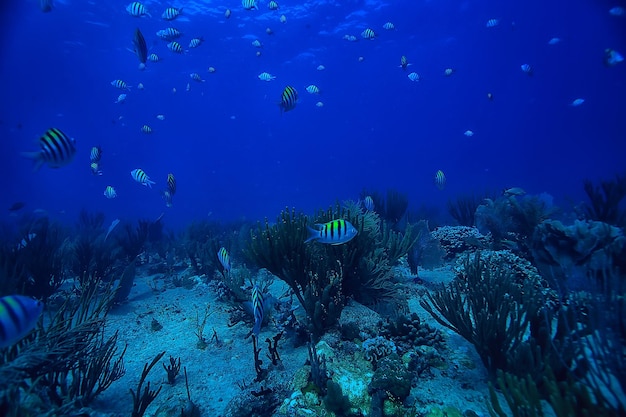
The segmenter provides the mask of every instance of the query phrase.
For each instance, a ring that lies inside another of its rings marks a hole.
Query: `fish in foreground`
[[[197,38],[192,38],[189,44],[189,48],[196,48],[201,45],[204,41],[205,40],[201,37]]]
[[[146,16],[151,17],[151,16],[147,11],[147,10],[143,4],[139,2],[132,2],[127,6],[126,10],[131,16],[136,17],[141,17],[145,15]]]
[[[140,62],[139,69],[142,70],[146,68],[146,62],[148,58],[148,50],[145,39],[140,30],[137,27],[134,34],[133,42],[134,48],[134,52],[137,56]]]
[[[435,175],[434,182],[438,189],[442,190],[445,188],[446,182],[446,177],[442,170],[438,170]]]
[[[342,219],[338,219],[322,224],[316,224],[314,229],[308,226],[307,227],[309,234],[308,238],[305,241],[305,243],[313,241],[326,244],[334,245],[338,245],[346,243],[353,239],[358,233],[356,229],[349,221]]]
[[[0,348],[8,347],[16,343],[33,330],[36,325],[43,310],[43,303],[30,297],[19,295],[9,295],[0,298]]]
[[[262,73],[258,75],[258,78],[263,81],[268,81],[268,82],[273,80],[276,79],[276,76],[274,76],[267,72],[262,72]]]
[[[108,185],[105,189],[105,190],[103,194],[107,199],[113,199],[117,197],[117,194],[115,188],[112,186]]]
[[[178,38],[182,36],[182,31],[181,33],[178,29],[171,27],[165,29],[157,31],[156,34],[158,37],[166,41],[171,41]]]
[[[57,128],[50,128],[39,139],[40,151],[34,152],[23,152],[22,156],[34,160],[34,171],[38,171],[45,162],[52,168],[58,168],[69,164],[73,159],[76,153],[76,144],[75,139],[71,138]]]
[[[414,82],[418,82],[420,79],[419,75],[415,72],[413,72],[407,75],[408,79]]]
[[[224,247],[221,247],[218,251],[217,255],[219,261],[223,268],[226,272],[230,272],[231,270],[231,264],[229,255],[227,251]]]
[[[135,169],[130,172],[133,179],[140,184],[144,186],[149,186],[147,187],[152,188],[152,184],[155,184],[155,182],[150,180],[150,177],[141,169]]]
[[[281,98],[279,105],[282,112],[286,112],[291,110],[295,108],[297,104],[298,96],[297,90],[291,86],[286,86],[282,93]]]
[[[172,52],[179,54],[183,54],[184,52],[183,48],[178,42],[174,41],[171,42],[167,44],[167,46]]]

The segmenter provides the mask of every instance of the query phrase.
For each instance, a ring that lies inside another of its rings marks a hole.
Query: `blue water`
[[[581,181],[605,179],[624,172],[626,149],[626,63],[605,67],[602,52],[610,47],[626,55],[626,17],[611,16],[607,10],[624,2],[590,1],[557,2],[359,1],[279,1],[279,11],[269,11],[263,0],[258,11],[243,11],[240,2],[144,2],[152,17],[133,18],[125,10],[129,1],[56,1],[52,13],[41,13],[36,1],[3,2],[0,71],[2,81],[0,174],[3,206],[24,200],[29,210],[40,209],[73,223],[79,210],[103,211],[109,219],[152,219],[165,212],[165,225],[178,228],[195,219],[274,219],[286,205],[310,213],[340,200],[358,199],[362,188],[384,191],[390,187],[408,195],[411,208],[433,206],[445,214],[445,202],[460,195],[517,186],[532,194],[547,192],[564,207],[585,199]],[[77,140],[78,151],[72,164],[55,170],[45,166],[36,173],[20,152],[37,149],[37,138],[50,127],[58,127]],[[171,25],[181,30],[184,49],[193,37],[203,36],[205,43],[183,55],[175,55],[154,33]],[[163,59],[140,72],[137,57],[129,51],[135,28],[142,30],[151,51]],[[293,111],[281,114],[277,103],[286,84],[299,90],[299,103]],[[166,208],[160,194],[171,171],[179,182],[172,208]],[[95,144],[103,147],[102,176],[91,175],[88,154]],[[134,168],[142,168],[157,184],[152,190],[135,183],[129,174]],[[113,103],[121,92],[109,84],[119,78],[133,86],[124,104]],[[184,7],[184,15],[170,24],[159,17],[166,6]],[[435,171],[444,170],[448,184],[440,191],[433,183]],[[118,198],[109,201],[102,195],[107,184],[117,188]],[[368,26],[377,32],[376,40],[362,40],[359,34]],[[256,76],[264,70],[278,77],[273,82],[260,81]],[[313,97],[304,90],[308,84],[318,85],[322,94]],[[398,67],[403,54],[414,64],[405,71]],[[519,69],[526,62],[535,69],[532,78]],[[207,82],[197,84],[188,77],[197,71]],[[406,77],[414,70],[422,79],[415,84]],[[145,123],[155,130],[150,136],[139,131]],[[586,100],[579,108],[568,105],[578,97]],[[491,17],[501,20],[497,27],[485,27]],[[358,43],[341,39],[347,33],[359,37]],[[393,32],[381,28],[387,20],[395,24]],[[447,66],[456,70],[449,78],[442,74]],[[250,44],[255,38],[264,44],[260,50]],[[563,40],[554,46],[547,43],[553,36]],[[225,7],[232,9],[232,17],[224,19]],[[475,132],[473,137],[463,136],[468,128]],[[283,13],[287,23],[278,22]]]

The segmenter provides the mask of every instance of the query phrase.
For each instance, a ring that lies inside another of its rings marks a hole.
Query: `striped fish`
[[[201,45],[204,40],[201,36],[200,38],[194,38],[190,41],[189,46],[189,48],[196,48]]]
[[[142,132],[146,134],[150,134],[154,131],[152,129],[149,125],[143,125],[141,129]]]
[[[279,5],[278,4],[275,0],[271,0],[268,5],[268,8],[271,10],[277,10],[279,9]]]
[[[168,189],[171,195],[174,195],[176,191],[177,186],[175,177],[174,176],[172,173],[168,173],[167,179],[167,183]]]
[[[268,81],[268,82],[273,80],[277,78],[276,77],[267,72],[262,72],[262,73],[258,75],[258,78],[263,81]]]
[[[297,90],[291,86],[286,86],[281,95],[281,100],[279,105],[281,110],[286,112],[291,110],[295,108],[297,103],[298,95]]]
[[[182,14],[183,8],[178,9],[173,7],[168,7],[162,14],[162,19],[170,21],[175,19],[180,15]]]
[[[498,19],[492,18],[487,21],[486,26],[488,28],[492,28],[498,26],[500,22],[499,21]]]
[[[254,285],[252,292],[252,302],[254,318],[254,324],[252,332],[257,336],[259,335],[261,327],[263,322],[264,314],[264,302],[263,295],[257,285]]]
[[[137,182],[144,186],[148,186],[148,187],[152,188],[152,184],[155,184],[155,182],[150,180],[149,176],[141,169],[135,169],[130,172],[133,179]]]
[[[165,206],[169,208],[173,206],[173,197],[169,190],[165,190],[163,191],[162,192],[162,197],[167,205]]]
[[[140,17],[145,15],[149,17],[151,17],[151,16],[147,11],[145,7],[142,3],[138,2],[132,2],[127,6],[126,10],[131,16],[136,17]]]
[[[75,140],[56,128],[50,128],[39,138],[40,151],[36,152],[24,152],[21,156],[34,160],[34,171],[38,171],[45,162],[52,168],[58,168],[66,165],[73,161],[76,151]]]
[[[373,198],[369,195],[364,198],[364,206],[367,211],[373,211],[375,206],[374,203]]]
[[[112,199],[117,197],[117,195],[116,191],[114,187],[109,185],[105,188],[104,195],[107,199]]]
[[[100,161],[102,154],[102,149],[98,146],[93,146],[90,153],[90,161],[92,162],[96,162],[96,163]]]
[[[11,295],[0,298],[0,348],[11,346],[27,335],[35,326],[43,310],[43,303],[32,298],[20,295]]]
[[[318,94],[320,93],[320,89],[316,85],[310,84],[312,85],[307,86],[305,90],[309,93],[312,94]]]
[[[100,169],[99,163],[97,162],[91,162],[90,167],[92,174],[97,176],[101,176],[103,173]]]
[[[205,82],[205,81],[198,73],[194,72],[195,73],[191,73],[190,76],[191,79],[197,82]]]
[[[338,245],[346,243],[353,239],[357,235],[358,231],[354,227],[349,221],[342,219],[336,219],[338,220],[333,220],[324,224],[315,224],[316,229],[306,226],[309,232],[309,236],[305,241],[305,243],[312,241],[316,241],[325,244]]]
[[[242,5],[245,10],[258,10],[257,0],[242,0]]]
[[[445,186],[446,182],[446,177],[442,170],[438,170],[435,175],[434,181],[436,186],[441,190],[443,190]]]
[[[181,33],[178,29],[171,27],[165,29],[157,31],[156,34],[159,38],[167,41],[171,41],[178,38],[182,36],[182,31]]]
[[[184,51],[181,45],[177,42],[175,41],[173,41],[169,43],[168,42],[167,46],[171,51],[175,53],[182,54]]]
[[[408,62],[408,58],[404,55],[402,55],[401,58],[400,63],[400,67],[405,70],[410,65],[412,65]]]
[[[136,28],[133,39],[134,51],[138,58],[140,62],[139,70],[145,69],[145,65],[148,57],[148,50],[145,39],[139,28]]]
[[[111,85],[119,89],[124,90],[130,90],[130,86],[127,85],[127,83],[120,79],[116,79],[111,82]]]
[[[231,268],[231,264],[229,255],[227,251],[224,247],[221,247],[218,252],[217,255],[220,262],[225,271],[230,272]]]
[[[384,29],[387,30],[393,30],[395,29],[395,25],[391,22],[386,22],[383,26]]]
[[[361,34],[362,38],[366,39],[373,40],[376,36],[375,32],[370,28],[366,28]]]
[[[158,55],[154,53],[152,53],[147,57],[148,61],[153,62],[158,62],[160,59]]]

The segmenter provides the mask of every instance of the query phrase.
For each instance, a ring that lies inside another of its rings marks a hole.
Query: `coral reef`
[[[394,343],[386,338],[381,336],[376,336],[378,337],[368,339],[364,341],[362,346],[364,353],[364,358],[371,362],[376,362],[385,357],[391,354],[396,352],[396,347]]]
[[[589,199],[589,203],[583,206],[584,212],[588,219],[603,222],[613,225],[622,226],[626,225],[626,209],[620,205],[626,194],[626,175],[616,175],[615,179],[601,181],[599,185],[595,185],[589,180],[584,181],[584,189]]]
[[[479,230],[475,227],[463,226],[443,226],[432,231],[432,237],[438,240],[442,248],[445,252],[445,259],[452,259],[460,255],[469,250],[481,249],[489,247],[492,242],[490,236],[481,234]]]

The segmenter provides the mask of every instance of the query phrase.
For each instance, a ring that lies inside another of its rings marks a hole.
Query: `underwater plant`
[[[584,181],[584,189],[589,199],[588,203],[584,204],[583,209],[585,214],[589,219],[603,222],[621,227],[626,226],[626,208],[620,205],[626,194],[626,175],[616,175],[613,180],[603,180],[598,184],[594,184],[589,180]]]

